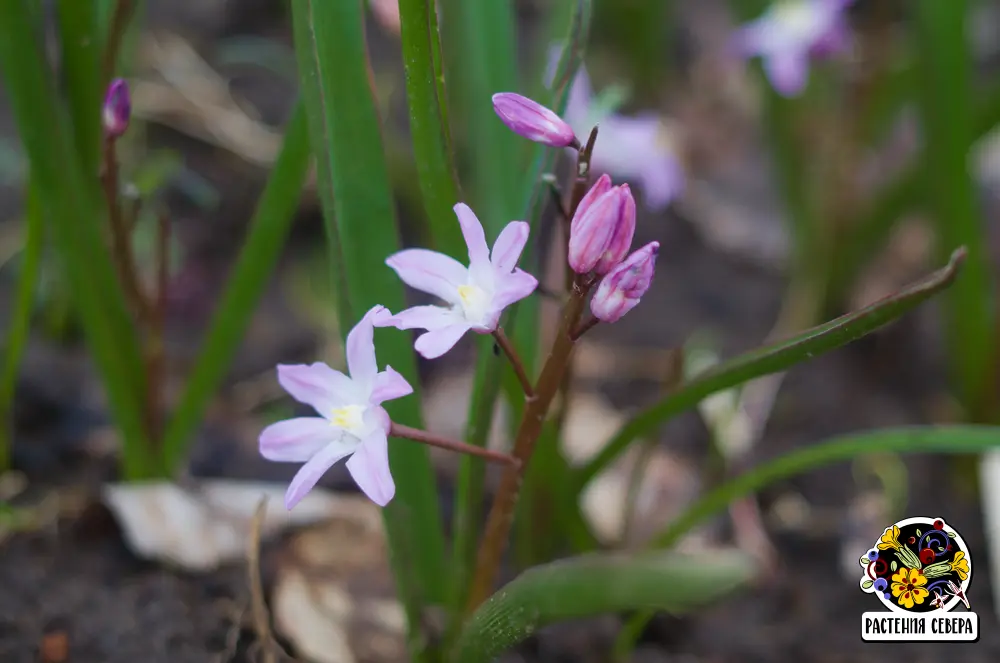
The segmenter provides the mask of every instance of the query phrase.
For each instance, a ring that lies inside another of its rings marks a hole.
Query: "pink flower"
[[[416,339],[415,348],[423,357],[430,359],[440,357],[453,347],[466,332],[489,333],[495,330],[503,309],[534,292],[538,280],[515,266],[528,239],[529,225],[523,221],[514,221],[506,226],[496,240],[491,253],[487,245],[483,228],[473,211],[462,202],[454,206],[468,248],[469,264],[467,268],[451,257],[425,249],[407,249],[390,256],[386,262],[407,285],[440,298],[447,306],[416,306],[375,322],[376,326],[393,326],[399,329],[423,329],[428,331]]]
[[[683,191],[685,177],[675,144],[667,127],[656,113],[647,113],[629,116],[612,113],[603,115],[596,111],[591,83],[586,71],[581,65],[571,85],[564,117],[579,135],[587,137],[595,124],[600,127],[592,158],[592,169],[599,173],[609,173],[635,183],[642,192],[645,204],[652,211],[662,210]],[[553,77],[561,52],[561,47],[550,48],[549,77]]]
[[[634,200],[627,184],[612,188],[610,179],[605,173],[582,199],[571,223],[568,251],[568,263],[577,274],[586,274],[592,271],[603,276],[624,259],[630,248],[636,225],[636,209]]]
[[[806,87],[810,58],[826,56],[843,49],[848,42],[848,30],[844,13],[853,0],[778,0],[759,18],[741,27],[734,36],[734,49],[744,57],[760,56],[767,76],[777,92],[786,97],[798,95]]]
[[[129,88],[125,79],[113,79],[107,90],[102,112],[102,121],[106,135],[116,138],[124,134],[128,127],[131,113],[131,105]]]
[[[603,278],[599,285],[591,302],[591,310],[595,317],[604,322],[616,322],[638,304],[641,298],[649,288],[654,274],[655,262],[660,243],[654,241],[638,249]]]
[[[527,139],[553,147],[567,147],[576,144],[577,140],[573,130],[568,123],[551,110],[524,96],[514,93],[497,93],[492,96],[494,109],[499,118],[515,133]]]
[[[362,491],[379,506],[384,506],[394,497],[395,487],[389,468],[387,437],[391,422],[381,403],[411,394],[413,390],[406,380],[389,366],[382,372],[378,371],[373,340],[373,323],[389,315],[383,306],[374,306],[347,335],[346,354],[350,377],[320,362],[309,364],[277,366],[279,383],[294,398],[313,407],[320,416],[293,418],[270,425],[262,431],[259,440],[261,455],[274,462],[305,462],[292,480],[285,497],[286,508],[291,509],[314,487],[322,475],[340,459],[351,455],[345,466]]]

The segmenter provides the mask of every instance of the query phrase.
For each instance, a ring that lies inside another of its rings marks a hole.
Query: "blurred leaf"
[[[630,419],[596,457],[578,471],[576,491],[582,490],[586,484],[614,461],[632,442],[678,414],[694,407],[706,397],[762,376],[782,371],[804,361],[847,344],[893,321],[949,286],[955,279],[965,255],[962,250],[956,250],[947,266],[894,294],[866,307],[810,329],[787,340],[755,350],[719,364],[684,383],[675,391]]]
[[[632,94],[630,86],[620,83],[616,83],[606,87],[596,94],[589,108],[588,124],[597,125],[607,117],[617,112],[630,98]]]
[[[400,248],[394,205],[380,131],[381,122],[373,97],[365,45],[361,2],[302,1],[291,4],[295,37],[313,150],[317,160],[317,182],[327,230],[329,250],[344,334],[373,306],[379,303],[394,312],[405,307],[404,286],[383,261]],[[426,447],[408,442],[390,443],[390,460],[397,487],[396,497],[384,511],[398,593],[407,611],[411,632],[411,654],[417,659],[425,659],[427,643],[417,636],[422,602],[444,603],[449,587],[437,493]],[[394,330],[377,331],[379,365],[391,365],[416,388],[419,384],[411,336]],[[393,401],[387,408],[394,421],[420,428],[419,390],[411,397]]]
[[[98,25],[98,10],[96,2],[76,0],[58,0],[57,11],[61,59],[61,77],[65,84],[76,147],[82,168],[88,174],[98,172],[102,135],[101,113],[104,93],[102,87],[100,65],[102,42]]]
[[[174,150],[164,149],[154,151],[144,156],[131,178],[131,182],[136,188],[141,199],[146,200],[166,186],[180,171],[183,167],[183,157]]]
[[[992,278],[987,252],[984,220],[978,203],[976,187],[969,172],[970,153],[974,137],[972,129],[973,113],[972,63],[967,29],[969,16],[967,0],[942,3],[936,0],[916,0],[910,4],[915,13],[920,59],[919,106],[925,143],[924,183],[938,232],[940,252],[948,252],[959,246],[968,247],[968,260],[965,269],[946,299],[948,321],[945,326],[950,347],[952,376],[969,417],[980,422],[998,416],[995,381],[997,366],[996,325],[991,284]]]
[[[674,553],[648,553],[636,555],[596,554],[559,561],[530,569],[502,588],[476,611],[463,631],[454,660],[463,663],[487,663],[548,624],[621,611],[647,608],[679,614],[710,603],[742,586],[752,579],[755,569],[749,556],[735,552],[705,552],[696,554]]]
[[[465,244],[452,208],[460,199],[459,185],[454,164],[447,115],[444,79],[435,0],[400,0],[401,34],[405,69],[407,97],[410,114],[410,130],[422,196],[435,249],[453,257],[461,257],[465,252]]]
[[[40,194],[36,186],[29,185],[26,208],[26,225],[24,243],[21,255],[16,296],[10,318],[10,329],[4,341],[3,363],[0,375],[0,474],[10,468],[13,437],[13,402],[19,365],[29,337],[41,262],[42,248],[44,244],[44,221],[41,208]]]
[[[263,291],[273,273],[295,215],[309,165],[309,144],[304,104],[300,101],[296,105],[285,131],[284,141],[257,206],[241,251],[202,344],[199,356],[165,434],[163,452],[167,467],[176,468],[183,461],[199,422],[222,381]]]

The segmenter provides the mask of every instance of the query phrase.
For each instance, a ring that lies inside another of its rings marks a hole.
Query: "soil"
[[[0,660],[11,663],[241,662],[259,659],[246,611],[249,592],[242,563],[211,573],[184,573],[138,559],[124,544],[118,525],[94,500],[99,484],[114,477],[113,446],[94,373],[77,342],[34,334],[20,379],[15,421],[15,467],[27,477],[29,503],[60,495],[60,516],[0,541]],[[983,625],[980,643],[964,645],[863,644],[858,633],[860,614],[873,605],[841,571],[844,541],[859,540],[851,524],[860,487],[846,463],[782,483],[758,496],[765,512],[791,493],[835,517],[808,528],[781,528],[766,519],[777,553],[777,572],[757,586],[701,612],[681,618],[659,616],[644,633],[633,660],[645,663],[861,662],[891,659],[987,661],[1000,657],[1000,631],[995,630],[987,564],[978,565],[969,597]],[[754,459],[767,458],[839,433],[879,426],[936,421],[949,415],[936,305],[930,305],[872,336],[790,371]],[[695,331],[711,329],[727,355],[758,345],[767,335],[779,311],[784,285],[781,268],[755,251],[727,252],[707,240],[696,209],[661,213],[641,211],[637,243],[658,239],[662,246],[655,285],[642,304],[618,325],[593,331],[593,339],[609,348],[662,350],[678,346]],[[295,468],[264,462],[252,444],[261,416],[245,405],[246,385],[281,361],[306,360],[318,353],[316,324],[289,300],[288,277],[322,235],[316,204],[305,200],[277,276],[264,297],[224,389],[199,432],[189,471],[195,476],[287,480]],[[150,146],[180,151],[188,167],[213,186],[219,197],[214,209],[202,209],[175,189],[167,198],[185,256],[171,299],[171,347],[181,376],[233,258],[265,173],[226,151],[155,124],[149,131]],[[266,68],[217,63],[234,37],[264,37],[288,44],[288,26],[268,2],[151,1],[150,28],[180,32],[223,72],[269,125],[281,124],[292,98],[288,81]],[[959,528],[970,549],[986,560],[982,521],[973,492],[960,489],[969,467],[939,458],[907,458],[908,513],[942,515]],[[765,157],[751,134],[735,165],[694,175],[719,195],[736,196],[759,237],[774,235],[776,222]],[[505,659],[545,663],[606,660],[620,620],[608,618],[546,628]],[[696,416],[686,415],[664,428],[661,447],[694,463],[705,459],[707,436]],[[629,409],[650,399],[656,386],[638,377],[595,384],[618,407]],[[396,44],[375,28],[370,39],[378,65],[398,77]],[[22,206],[17,186],[0,187],[0,208],[7,210],[4,229]],[[355,490],[342,468],[331,472],[321,485],[337,490]],[[264,548],[265,592],[282,542]],[[0,322],[8,310],[14,279],[0,278]],[[0,130],[6,140],[16,140],[7,108],[0,99]],[[452,477],[442,469],[444,490]]]

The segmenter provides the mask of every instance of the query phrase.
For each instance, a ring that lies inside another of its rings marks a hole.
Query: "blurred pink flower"
[[[399,9],[399,0],[369,0],[369,6],[376,20],[382,28],[391,33],[398,35],[401,30],[401,23]]]
[[[592,160],[592,169],[598,173],[608,173],[634,182],[642,192],[646,207],[654,211],[662,210],[683,191],[685,176],[676,147],[669,130],[659,115],[650,112],[629,116],[612,113],[604,115],[595,114],[594,95],[586,69],[581,64],[570,88],[564,118],[580,137],[581,142],[585,142],[595,124],[600,126]],[[549,51],[549,81],[554,74],[561,52],[561,47],[555,46]]]
[[[848,29],[844,13],[853,0],[779,0],[772,4],[764,14],[738,29],[733,38],[733,48],[742,57],[760,56],[767,76],[777,92],[787,98],[802,92],[807,83],[810,58],[827,56],[844,49],[848,43]]]
[[[376,326],[393,326],[399,329],[423,329],[428,331],[418,337],[414,346],[418,353],[429,359],[440,357],[452,348],[466,332],[489,333],[495,330],[503,309],[533,292],[538,284],[536,278],[516,267],[528,237],[529,225],[521,221],[513,221],[502,230],[490,253],[482,225],[472,210],[464,202],[454,206],[467,246],[470,264],[468,268],[449,256],[425,249],[406,249],[391,256],[385,261],[407,285],[442,299],[448,306],[425,305],[413,307],[377,321]]]
[[[394,497],[395,489],[389,466],[387,440],[391,422],[381,403],[408,395],[413,391],[407,381],[389,366],[382,372],[378,371],[373,340],[373,324],[390,314],[383,306],[374,306],[348,334],[345,349],[350,376],[320,363],[277,366],[279,383],[293,398],[314,408],[320,416],[292,418],[270,425],[262,431],[259,440],[261,455],[274,462],[305,462],[292,480],[285,497],[286,508],[291,509],[314,487],[322,475],[340,459],[349,456],[346,467],[362,491],[379,506],[384,506]]]
[[[655,262],[660,244],[654,241],[638,249],[606,275],[600,283],[591,301],[591,310],[595,317],[604,322],[612,323],[617,321],[637,305],[650,286],[654,274]]]
[[[106,135],[113,138],[117,138],[123,135],[129,126],[131,111],[131,101],[128,83],[124,79],[116,78],[111,81],[107,90],[102,110],[102,123]]]

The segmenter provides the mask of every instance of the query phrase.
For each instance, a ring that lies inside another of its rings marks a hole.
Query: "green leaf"
[[[40,273],[42,250],[44,243],[44,227],[39,190],[34,186],[29,184],[26,209],[26,225],[24,243],[21,255],[15,303],[10,318],[10,327],[5,341],[2,370],[0,374],[0,474],[10,468],[13,423],[12,418],[14,394],[19,365],[28,340],[35,300],[35,293]]]
[[[630,419],[594,459],[580,469],[577,478],[578,491],[618,457],[635,440],[674,416],[695,406],[706,397],[759,377],[784,370],[819,354],[833,350],[859,338],[898,318],[950,285],[956,277],[965,254],[960,248],[954,252],[948,265],[904,289],[871,305],[808,330],[789,339],[745,354],[717,365],[682,385],[675,391]]]
[[[898,569],[898,564],[896,560],[893,560],[890,564],[890,569],[893,573],[894,572]]]
[[[862,585],[863,590],[864,589],[868,589],[874,586],[874,581],[870,580],[866,580]]]
[[[679,614],[712,602],[747,583],[754,575],[754,566],[749,557],[740,553],[648,553],[631,556],[616,554],[595,554],[555,562],[530,569],[502,588],[476,611],[463,631],[454,660],[463,663],[486,663],[548,624],[627,610],[652,609]]]
[[[317,160],[317,184],[324,213],[331,260],[344,334],[373,306],[380,303],[395,312],[405,306],[403,285],[383,261],[400,248],[394,205],[380,132],[380,121],[371,90],[364,35],[361,1],[301,0],[291,4],[296,48],[302,79],[313,152]],[[384,512],[397,586],[408,615],[411,631],[411,654],[422,659],[424,643],[418,632],[421,602],[445,603],[449,587],[445,566],[444,541],[434,478],[426,447],[403,440],[390,444],[390,460],[397,489],[396,496]],[[411,335],[394,330],[378,330],[377,340],[379,364],[393,366],[416,388],[418,379]],[[419,394],[388,403],[389,414],[400,423],[420,428]]]
[[[453,158],[447,114],[443,67],[434,0],[401,0],[399,7],[401,22],[401,35],[405,69],[407,96],[410,114],[410,126],[418,177],[433,241],[437,250],[451,256],[462,256],[465,251],[465,244],[452,208],[460,199],[459,186]]]
[[[964,245],[968,250],[967,266],[946,299],[947,321],[945,327],[950,348],[953,379],[969,416],[975,420],[984,421],[996,417],[995,388],[997,349],[991,271],[987,249],[984,221],[978,199],[978,192],[969,170],[970,153],[973,142],[973,72],[968,35],[969,3],[965,0],[942,3],[936,0],[917,0],[909,4],[915,14],[920,72],[918,104],[925,141],[924,184],[937,229],[939,250],[946,252]]]
[[[308,134],[304,104],[300,101],[296,105],[286,127],[283,144],[259,200],[242,248],[203,342],[200,354],[165,433],[163,451],[166,467],[176,468],[184,459],[192,441],[194,433],[212,398],[219,388],[257,304],[279,258],[296,212],[310,161]]]
[[[57,7],[58,26],[61,50],[61,72],[65,85],[77,150],[81,165],[86,173],[98,173],[102,134],[101,113],[103,98],[100,65],[100,49],[101,43],[97,5],[94,1],[59,0]]]

